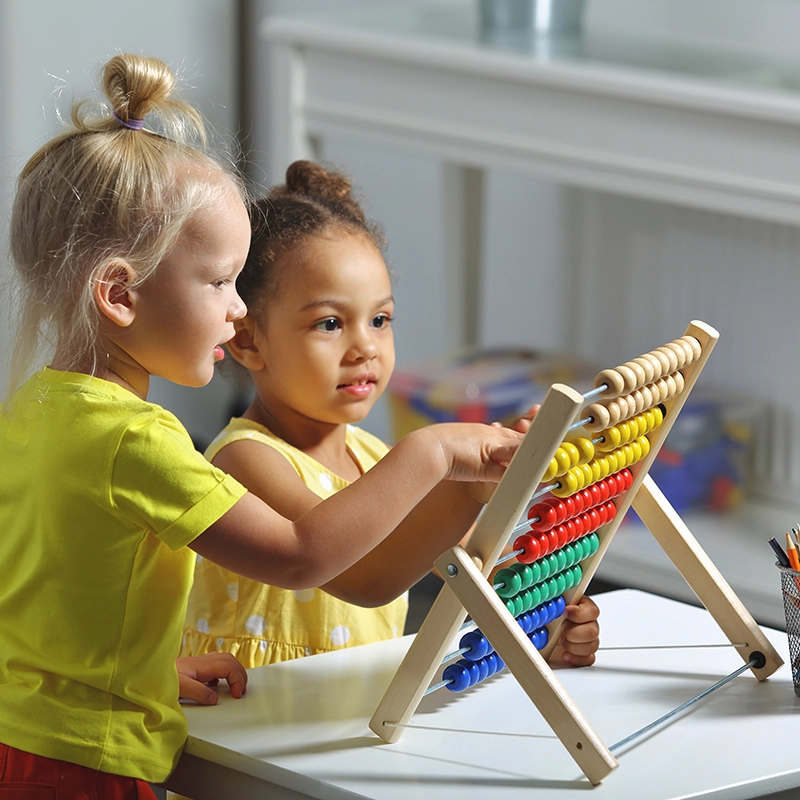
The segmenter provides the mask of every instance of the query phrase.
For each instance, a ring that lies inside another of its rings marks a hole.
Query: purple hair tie
[[[114,111],[112,111],[114,117],[120,124],[122,126],[128,129],[135,130],[141,130],[144,126],[144,119],[132,119],[124,120]]]

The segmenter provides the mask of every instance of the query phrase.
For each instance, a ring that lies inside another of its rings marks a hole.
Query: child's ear
[[[131,294],[131,288],[134,282],[135,276],[134,269],[125,261],[118,258],[108,262],[99,268],[95,276],[93,291],[94,297],[102,316],[106,318],[120,327],[127,327],[133,322],[135,315]]]
[[[234,321],[235,333],[234,337],[225,344],[226,348],[237,361],[249,370],[257,371],[263,369],[265,362],[256,342],[256,327],[252,318],[248,315]]]

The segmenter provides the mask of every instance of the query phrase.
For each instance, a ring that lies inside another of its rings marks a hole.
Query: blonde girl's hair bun
[[[147,114],[158,111],[159,118],[169,137],[178,141],[183,141],[197,137],[205,142],[204,126],[201,118],[192,106],[176,98],[173,93],[176,86],[176,77],[168,65],[160,59],[125,53],[121,53],[108,61],[103,69],[102,86],[112,112],[112,118],[108,121],[109,127],[120,126],[133,130],[140,129]]]

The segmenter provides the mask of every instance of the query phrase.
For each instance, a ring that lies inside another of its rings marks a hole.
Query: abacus
[[[681,337],[624,364],[598,373],[593,390],[584,395],[563,384],[553,384],[465,547],[452,547],[435,562],[445,582],[371,720],[369,728],[388,743],[398,741],[424,695],[442,686],[460,692],[506,665],[591,783],[598,784],[619,765],[612,751],[647,728],[608,749],[563,688],[546,660],[558,642],[563,609],[582,595],[631,504],[731,643],[736,644],[746,664],[718,685],[749,669],[759,681],[768,677],[784,662],[647,473],[719,337],[716,329],[694,320]],[[468,615],[478,628],[464,633],[455,652],[447,654]],[[441,665],[463,654],[463,660],[445,665],[440,683],[430,686]],[[497,571],[490,584],[488,574],[513,556],[516,562]],[[510,555],[499,561],[507,542],[514,542]]]

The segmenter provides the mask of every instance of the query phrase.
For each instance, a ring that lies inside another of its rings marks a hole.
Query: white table
[[[797,716],[800,710],[787,666],[760,684],[747,672],[694,706],[692,710],[616,755],[621,765],[593,789],[510,674],[504,673],[458,696],[441,689],[424,699],[404,737],[396,744],[385,744],[368,729],[368,721],[411,640],[406,638],[251,670],[247,696],[236,701],[223,693],[218,707],[187,707],[190,735],[184,756],[169,786],[196,798],[358,798],[448,800],[485,796],[497,800],[573,798],[664,800],[690,797],[723,800],[769,796],[775,800],[787,800],[800,792],[800,760],[797,753]],[[605,743],[611,746],[740,668],[743,660],[729,647],[721,649],[602,651],[592,669],[558,669],[558,677]],[[706,611],[632,589],[596,595],[601,611],[602,645],[720,643],[721,635]],[[781,654],[789,654],[785,634],[766,631]]]

